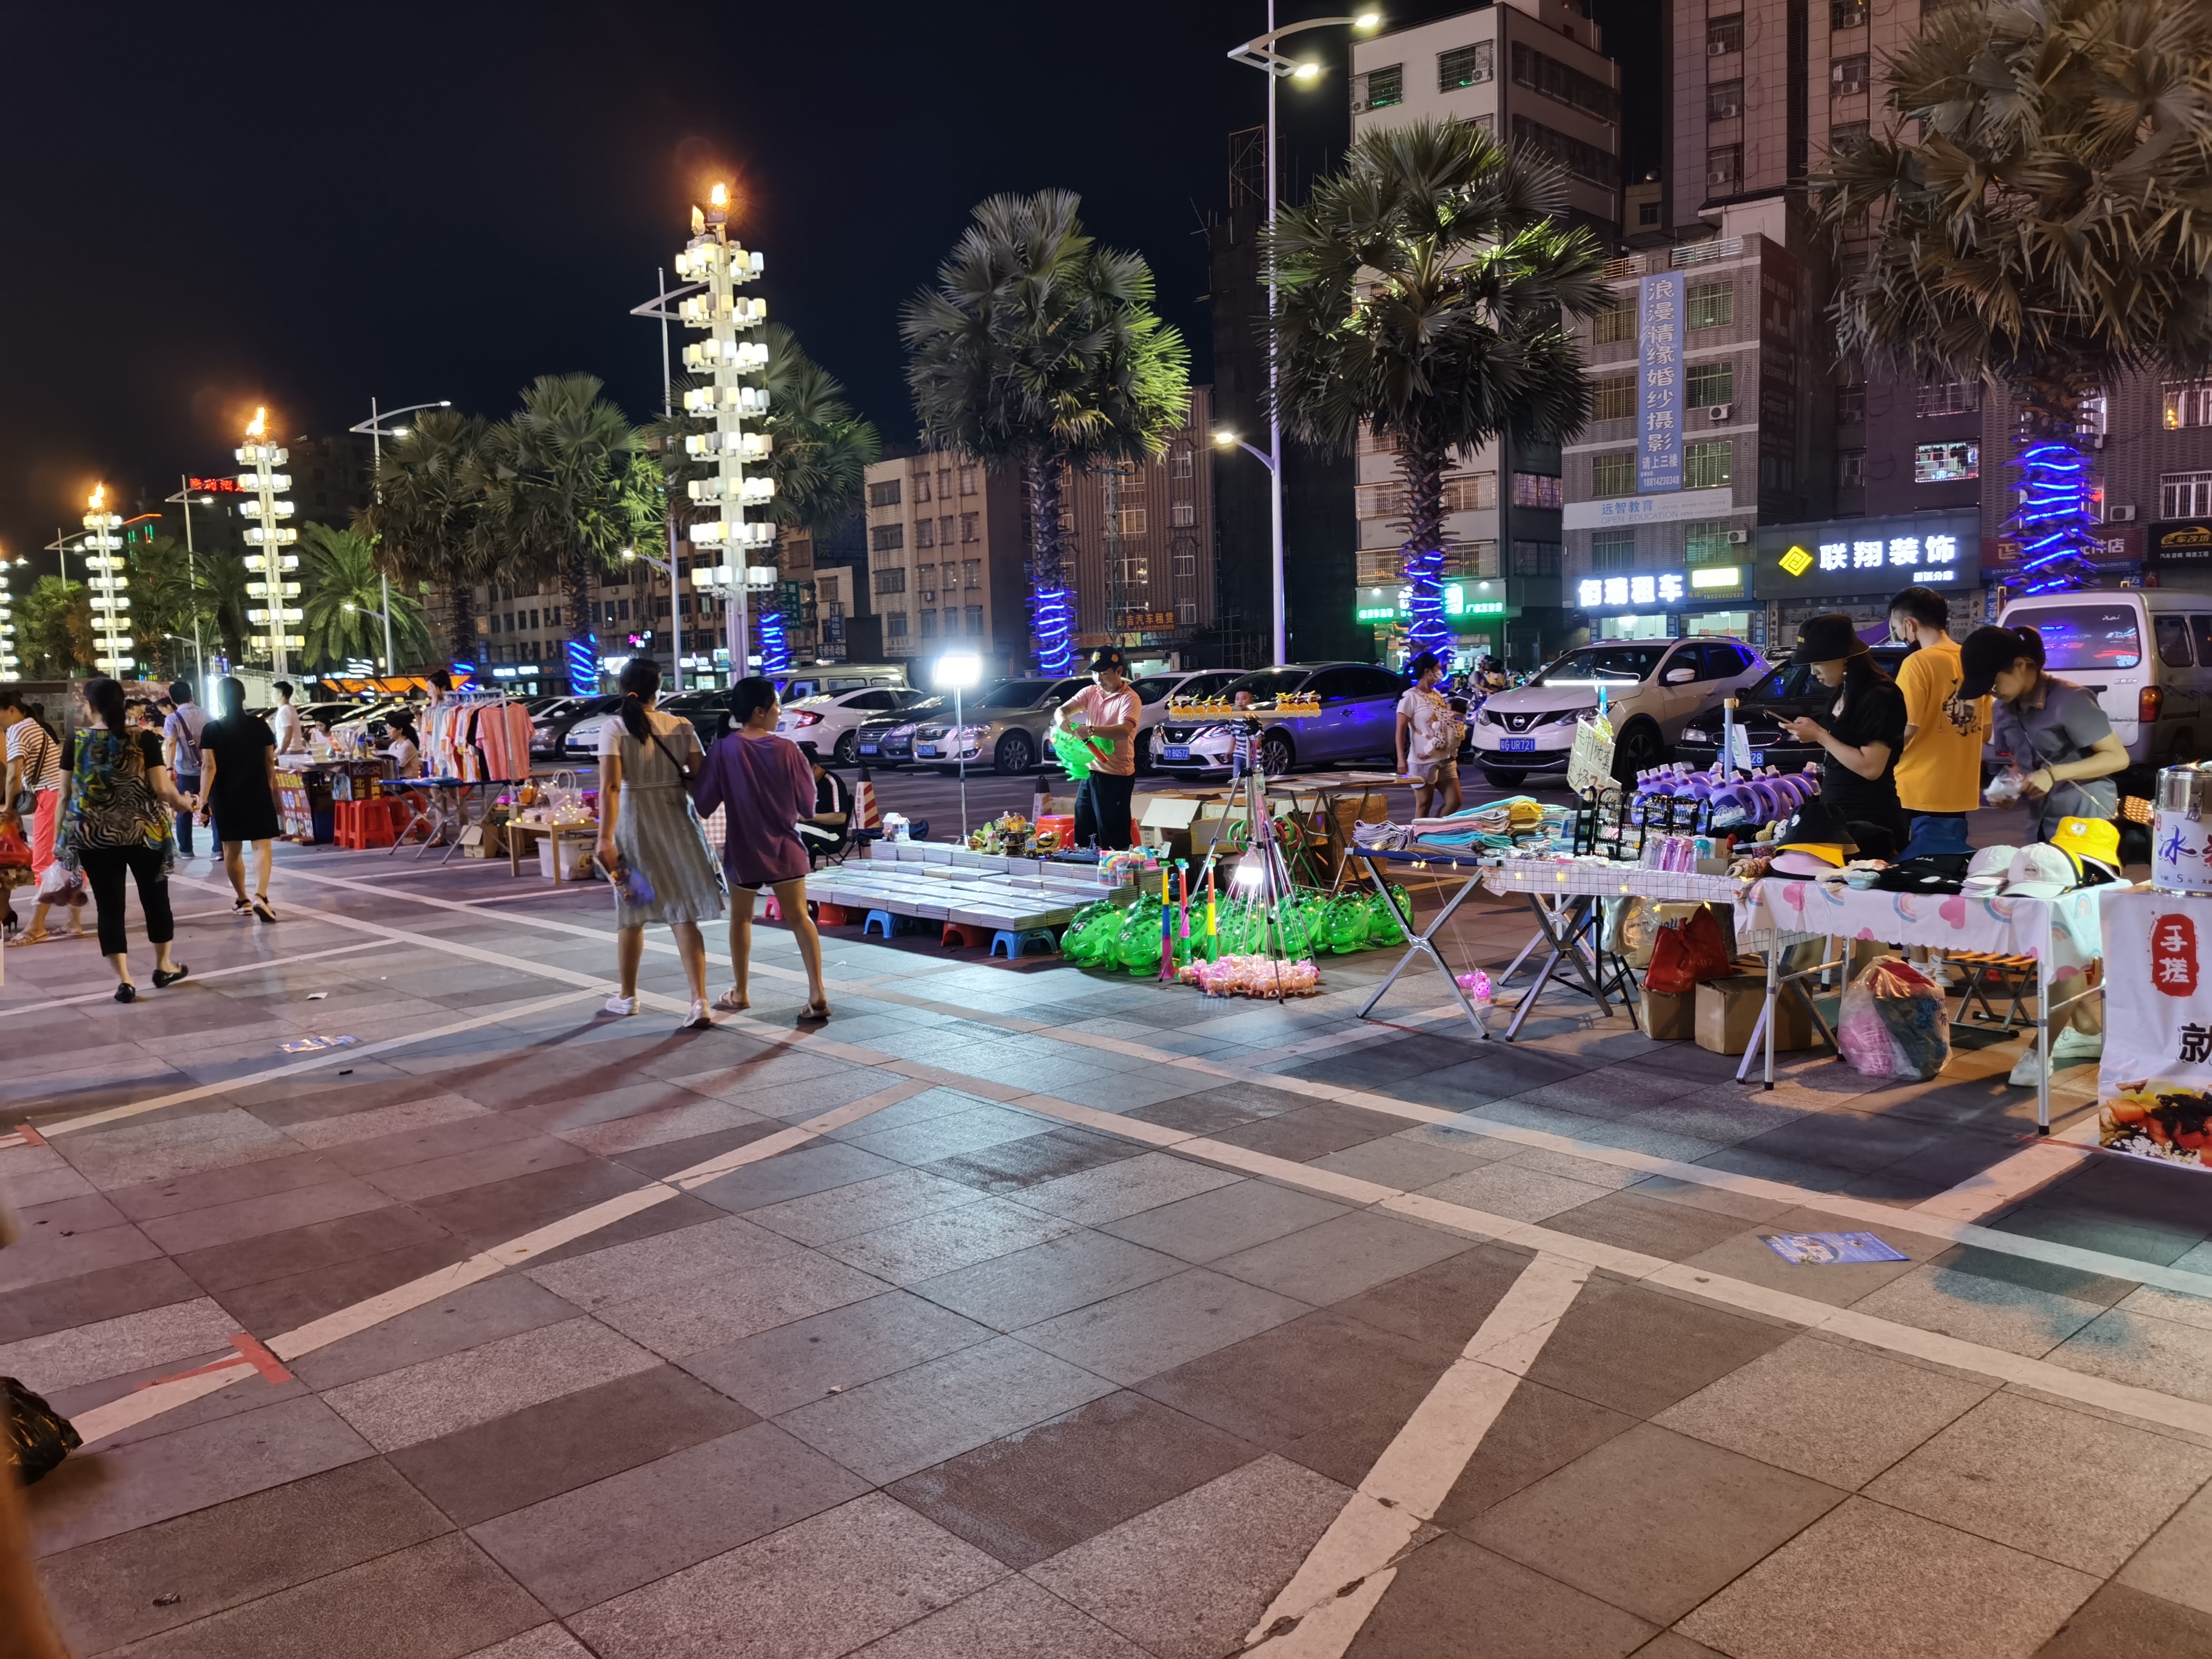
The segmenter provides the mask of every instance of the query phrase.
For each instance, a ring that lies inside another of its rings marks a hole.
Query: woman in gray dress
[[[653,659],[629,659],[617,681],[623,697],[617,721],[611,722],[601,739],[599,756],[599,833],[596,856],[616,889],[621,994],[605,1003],[606,1012],[623,1017],[637,1012],[637,981],[646,925],[665,922],[673,933],[691,990],[688,1029],[712,1024],[706,994],[706,951],[700,924],[722,916],[727,886],[691,806],[688,786],[704,757],[690,723],[656,710],[661,670]]]

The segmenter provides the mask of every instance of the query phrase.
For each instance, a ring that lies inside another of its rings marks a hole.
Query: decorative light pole
[[[745,507],[763,505],[773,497],[775,484],[764,472],[747,478],[744,467],[764,468],[772,444],[768,434],[745,428],[765,421],[769,405],[763,379],[769,357],[765,343],[738,337],[758,330],[766,321],[765,301],[738,296],[735,289],[763,275],[764,257],[730,240],[728,189],[714,185],[708,209],[694,208],[691,239],[674,259],[676,272],[697,285],[678,305],[678,319],[709,337],[683,349],[684,366],[712,380],[684,393],[685,412],[713,419],[712,432],[685,434],[685,452],[711,466],[709,476],[689,481],[689,497],[715,514],[689,526],[688,538],[699,549],[719,555],[715,563],[696,562],[690,575],[697,590],[726,602],[726,638],[732,683],[750,672],[749,589],[772,587],[776,577],[774,565],[748,565],[748,550],[773,544],[774,526],[746,520]]]
[[[0,679],[15,678],[20,672],[20,661],[15,649],[16,629],[12,619],[12,601],[9,588],[8,572],[9,562],[3,556],[0,556]]]
[[[297,530],[279,521],[293,516],[295,503],[281,497],[292,488],[290,477],[273,470],[289,459],[287,449],[267,440],[265,409],[258,409],[246,432],[247,441],[235,451],[237,461],[255,470],[239,477],[240,489],[254,498],[240,503],[241,514],[253,521],[243,533],[248,547],[260,551],[248,554],[248,570],[258,578],[248,583],[248,595],[264,600],[263,607],[247,611],[247,621],[260,631],[252,637],[267,650],[274,676],[285,675],[287,648],[304,649],[305,637],[289,631],[291,625],[304,621],[304,611],[286,602],[300,595],[301,585],[284,574],[298,568],[298,556],[283,550],[297,541]]]
[[[127,650],[132,640],[127,618],[130,606],[120,534],[123,515],[106,510],[104,484],[93,491],[82,522],[88,533],[83,539],[96,649],[94,665],[106,674],[119,679],[136,662]]]

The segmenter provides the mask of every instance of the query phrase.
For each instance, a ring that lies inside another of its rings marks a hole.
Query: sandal
[[[257,895],[252,902],[251,908],[255,915],[264,923],[275,923],[277,920],[264,895]]]
[[[830,1011],[825,999],[809,1002],[798,1014],[797,1018],[800,1023],[818,1023],[827,1021],[830,1017]]]
[[[189,972],[189,965],[181,965],[171,970],[155,969],[152,976],[155,988],[165,989],[185,978]]]
[[[719,1010],[730,1012],[743,1012],[750,1008],[750,1000],[733,987],[715,1001],[714,1006]]]
[[[13,946],[30,946],[47,942],[54,936],[45,930],[26,932],[9,942]]]

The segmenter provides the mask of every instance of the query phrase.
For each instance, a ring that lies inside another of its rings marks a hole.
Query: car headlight
[[[910,738],[915,734],[915,727],[912,723],[893,727],[884,734],[885,739]]]
[[[1681,733],[1682,739],[1695,743],[1702,743],[1709,740],[1709,734],[1705,729],[1699,727],[1686,727]]]
[[[1592,711],[1569,708],[1556,711],[1547,715],[1542,723],[1554,725],[1572,723],[1579,717]]]
[[[1503,715],[1486,707],[1480,712],[1480,722],[1503,726],[1505,723]]]
[[[972,740],[980,739],[987,733],[988,727],[985,726],[966,726],[959,728],[955,735],[963,740]]]

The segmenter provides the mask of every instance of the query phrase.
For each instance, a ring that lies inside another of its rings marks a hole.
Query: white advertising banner
[[[2100,1141],[2106,1149],[2167,1162],[2212,1169],[2206,1152],[2212,1146],[2212,987],[2204,984],[2205,951],[2212,938],[2212,898],[2144,890],[2112,896],[2104,905],[2106,962],[2105,1040],[2100,1079]]]

